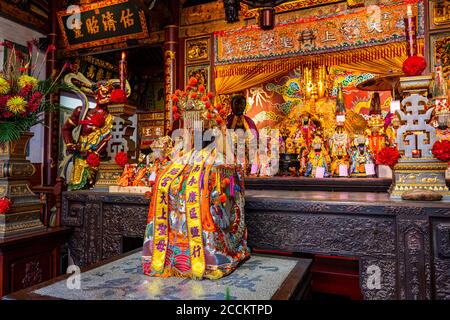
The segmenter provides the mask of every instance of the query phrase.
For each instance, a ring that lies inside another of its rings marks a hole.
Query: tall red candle
[[[122,52],[122,58],[120,62],[120,85],[122,90],[126,90],[126,84],[127,70],[126,53],[124,52]]]
[[[416,18],[417,17],[413,16],[412,9],[411,5],[407,5],[407,17],[405,18],[404,19],[406,36],[408,44],[407,45],[407,51],[408,57],[412,56],[417,55],[417,48],[416,27]]]

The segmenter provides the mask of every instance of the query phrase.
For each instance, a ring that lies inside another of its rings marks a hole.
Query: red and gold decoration
[[[432,149],[432,153],[435,158],[443,162],[450,162],[450,141],[448,140],[444,140],[440,141],[436,141],[433,146]]]
[[[218,65],[244,62],[259,61],[267,59],[278,59],[287,57],[326,53],[331,57],[333,52],[364,48],[364,56],[372,52],[378,52],[382,56],[386,56],[388,49],[384,50],[377,46],[396,43],[400,46],[404,46],[404,29],[401,23],[395,23],[402,20],[409,4],[413,13],[419,17],[421,24],[423,20],[423,13],[418,11],[418,1],[405,3],[385,4],[376,7],[379,12],[373,12],[374,8],[361,8],[355,9],[350,12],[337,12],[330,16],[319,18],[315,16],[303,17],[289,23],[276,25],[270,34],[254,25],[235,30],[216,32],[215,37],[216,46],[215,59]],[[422,37],[423,33],[417,36]]]
[[[246,232],[243,201],[244,197],[243,173],[236,165],[223,163],[223,155],[217,145],[221,143],[217,137],[215,143],[200,149],[194,144],[194,149],[179,149],[175,146],[176,154],[163,170],[158,170],[155,181],[152,200],[150,206],[143,250],[143,270],[146,275],[166,277],[173,276],[197,279],[218,279],[232,272],[238,265],[249,256],[246,241]],[[172,98],[174,105],[173,114],[179,115],[180,127],[186,129],[189,134],[201,132],[205,129],[214,128],[224,132],[225,127],[224,114],[220,105],[214,106],[212,102],[214,94],[210,92],[194,78],[190,78],[185,91],[177,90]]]
[[[69,50],[75,50],[105,45],[122,42],[132,39],[137,39],[148,38],[149,34],[145,14],[134,1],[124,0],[110,0],[106,1],[96,2],[82,5],[76,9],[66,10],[58,12],[58,20],[61,33],[65,48]]]

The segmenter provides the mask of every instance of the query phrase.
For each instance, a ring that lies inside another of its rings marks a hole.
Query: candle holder
[[[128,119],[136,113],[136,107],[128,104],[115,104],[108,106],[108,111],[114,118],[112,132],[112,137],[108,143],[108,149],[107,147],[108,156],[105,161],[102,161],[99,167],[98,178],[94,188],[99,189],[109,189],[109,187],[117,184],[117,180],[121,177],[123,171],[122,167],[116,164],[114,159],[118,152],[125,152],[128,154],[128,158],[131,159],[135,154],[135,142],[131,140],[131,136],[133,135],[135,128],[131,126],[132,122]]]
[[[440,200],[438,199],[450,200],[450,191],[446,185],[445,174],[448,164],[440,161],[434,158],[431,152],[432,147],[436,139],[436,129],[430,124],[432,115],[434,108],[427,108],[429,102],[427,96],[431,76],[422,76],[420,77],[407,77],[401,78],[399,86],[403,89],[404,98],[401,103],[401,110],[397,111],[397,114],[402,123],[397,131],[396,140],[396,144],[399,152],[403,154],[399,161],[395,166],[393,171],[394,175],[393,183],[390,189],[391,198],[396,199],[419,200]]]

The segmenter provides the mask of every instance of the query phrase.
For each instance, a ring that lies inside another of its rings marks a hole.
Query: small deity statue
[[[373,158],[371,154],[366,145],[367,141],[366,137],[362,135],[356,135],[354,139],[354,145],[356,148],[351,157],[351,161],[350,174],[352,176],[367,176],[365,164],[374,164]]]
[[[243,115],[246,107],[246,99],[244,95],[239,94],[232,97],[231,102],[231,106],[232,112],[227,118],[226,124],[227,129],[236,130],[242,129],[246,135],[245,139],[247,147],[248,146],[245,150],[245,159],[243,159],[245,163],[244,167],[245,169],[245,173],[248,173],[250,164],[249,154],[251,147],[249,146],[257,146],[259,135],[257,128],[253,120],[247,116]]]
[[[131,185],[134,175],[134,169],[132,165],[128,164],[126,166],[125,164],[124,170],[120,178],[118,179],[117,184],[119,186],[123,187],[127,187]]]
[[[307,112],[301,114],[300,121],[300,123],[298,127],[299,133],[302,137],[306,146],[310,146],[315,135],[316,129],[317,131],[317,127],[316,125],[312,119],[311,115]]]
[[[319,135],[316,135],[312,142],[312,146],[311,150],[308,155],[305,176],[310,177],[316,177],[316,171],[318,167],[324,168],[324,177],[328,177],[330,174],[329,170],[330,158],[326,150],[324,145],[323,140]]]
[[[387,137],[384,132],[384,120],[381,114],[380,97],[378,92],[374,92],[372,97],[370,105],[368,125],[369,128],[366,133],[368,138],[368,146],[370,151],[375,155],[383,149],[387,145],[388,141]]]
[[[337,177],[341,176],[340,167],[341,166],[346,166],[346,167],[348,171],[349,166],[349,162],[347,150],[341,146],[337,147],[332,155],[333,160],[331,164],[331,174],[333,177]]]
[[[435,108],[435,116],[436,136],[438,140],[450,140],[450,109],[448,105],[448,101],[446,99],[438,102]]]
[[[348,156],[348,152],[350,145],[349,136],[344,127],[342,123],[338,122],[338,124],[332,137],[330,138],[329,143],[332,161],[331,168],[331,176],[340,176],[340,165],[346,165],[348,169],[349,163]]]
[[[110,95],[118,83],[115,79],[107,82],[101,82],[93,86],[96,97],[96,107],[90,109],[86,99],[82,99],[83,105],[75,109],[65,123],[62,129],[62,134],[68,155],[63,163],[63,173],[67,168],[68,163],[73,159],[73,165],[72,174],[69,181],[68,190],[78,190],[87,188],[94,185],[97,168],[92,167],[88,164],[87,159],[89,155],[94,154],[98,157],[106,150],[107,144],[111,137],[112,123],[113,117],[109,113],[107,107],[110,102]],[[73,134],[79,128],[79,139],[75,142]]]

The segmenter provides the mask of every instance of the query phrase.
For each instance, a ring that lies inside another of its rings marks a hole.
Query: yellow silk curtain
[[[215,67],[215,87],[217,95],[223,95],[238,92],[258,85],[271,80],[284,74],[296,68],[302,67],[326,65],[330,67],[351,71],[365,73],[371,73],[379,75],[391,73],[402,73],[402,64],[407,55],[405,42],[398,42],[389,44],[345,51],[313,55],[256,62],[221,65]],[[423,40],[418,40],[418,52],[423,52]]]

